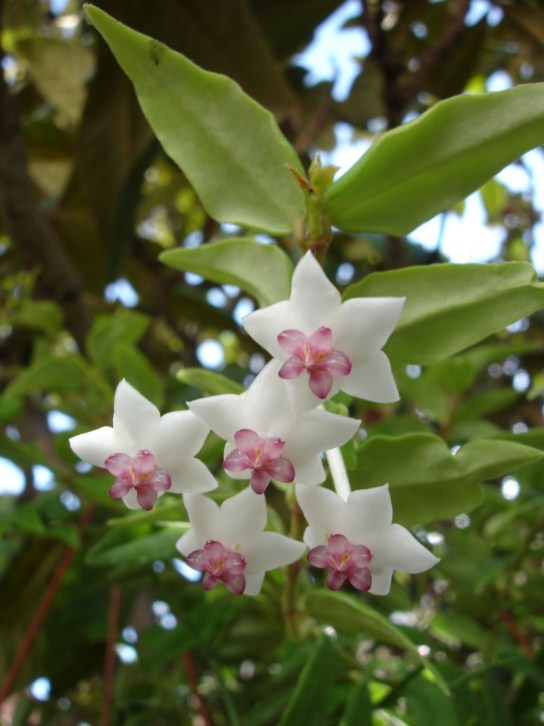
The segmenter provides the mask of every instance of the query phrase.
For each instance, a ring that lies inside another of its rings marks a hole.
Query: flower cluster
[[[203,573],[203,588],[211,589],[222,583],[233,594],[258,595],[266,571],[293,563],[310,547],[307,557],[312,566],[328,570],[327,586],[338,590],[347,579],[354,588],[377,594],[389,593],[393,568],[415,573],[430,568],[437,560],[404,527],[392,523],[392,511],[388,485],[349,493],[349,485],[338,493],[319,486],[327,478],[321,456],[349,441],[358,429],[360,421],[325,411],[321,403],[339,391],[384,404],[399,399],[388,358],[382,350],[401,313],[405,298],[358,298],[344,302],[311,253],[307,253],[295,268],[290,299],[251,313],[242,322],[247,333],[273,356],[244,394],[211,396],[188,403],[189,410],[160,415],[158,409],[123,380],[115,393],[113,425],[71,438],[72,450],[82,459],[103,468],[115,477],[109,493],[131,508],[151,509],[165,491],[182,494],[192,528],[178,540],[178,548],[192,568]],[[303,543],[265,529],[268,518],[264,493],[272,480],[285,484],[294,483],[297,501],[308,523]],[[219,505],[204,494],[217,487],[217,482],[203,463],[195,458],[210,430],[225,441],[223,468],[230,477],[248,481],[250,485]]]

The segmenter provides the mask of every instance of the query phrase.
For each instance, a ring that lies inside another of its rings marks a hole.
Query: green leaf
[[[187,385],[200,389],[205,395],[238,394],[242,393],[244,389],[242,385],[220,374],[201,368],[189,368],[180,370],[176,375],[176,378]]]
[[[489,636],[487,632],[474,618],[460,613],[452,612],[448,612],[447,615],[442,613],[437,614],[433,619],[430,628],[431,633],[436,637],[446,641],[453,638],[470,647],[476,650],[485,650],[486,644]]]
[[[93,69],[93,55],[90,48],[81,43],[52,37],[33,37],[19,40],[15,49],[16,54],[23,58],[33,83],[41,94],[73,124],[77,124],[85,101],[85,84]]]
[[[82,356],[77,354],[61,355],[48,354],[35,360],[29,367],[22,370],[19,374],[6,389],[4,394],[7,399],[24,395],[38,391],[54,390],[80,393],[92,380],[97,378],[92,369]]]
[[[331,643],[329,638],[324,637],[313,650],[297,682],[295,690],[283,714],[278,726],[306,726],[309,722],[315,726],[324,726],[328,723],[326,712],[328,690],[331,684],[333,670],[331,666]]]
[[[98,316],[87,338],[87,348],[90,356],[96,363],[103,367],[110,366],[113,362],[115,346],[121,343],[137,343],[143,336],[150,324],[150,317],[140,312],[125,310],[118,310],[113,314]]]
[[[394,521],[409,526],[444,518],[451,518],[462,512],[468,512],[480,504],[482,500],[480,481],[504,475],[517,468],[543,459],[543,453],[534,448],[510,441],[482,440],[473,441],[460,448],[453,456],[444,440],[431,434],[416,433],[395,437],[373,436],[359,448],[357,470],[350,476],[353,488],[368,488],[389,483],[393,505]]]
[[[402,696],[406,701],[406,713],[411,724],[440,724],[440,726],[459,726],[467,721],[461,722],[457,713],[456,703],[453,698],[448,698],[442,691],[423,674],[419,674],[416,678],[409,680],[402,689]]]
[[[168,529],[138,537],[134,536],[138,531],[117,527],[111,530],[104,538],[89,550],[86,559],[89,564],[99,566],[107,566],[120,565],[125,569],[145,566],[151,564],[155,561],[175,556],[176,552],[175,544],[183,533],[182,528]]]
[[[537,282],[534,269],[526,263],[513,262],[500,265],[456,264],[439,264],[371,274],[360,282],[348,287],[344,293],[344,299],[362,296],[406,296],[407,300],[399,322],[385,348],[386,352],[394,358],[407,363],[429,364],[447,357],[474,344],[525,316],[529,315],[544,306],[544,285]]]
[[[233,238],[192,248],[179,248],[161,253],[160,260],[166,265],[188,272],[193,272],[219,284],[234,284],[256,299],[261,308],[289,297],[290,293],[292,272],[292,263],[285,253],[278,247],[261,243],[250,239]]]
[[[190,180],[210,215],[219,221],[239,224],[277,234],[290,234],[295,223],[304,216],[305,206],[304,194],[285,165],[289,164],[303,173],[297,155],[281,133],[272,115],[243,92],[235,82],[225,76],[204,71],[186,58],[153,39],[128,28],[94,6],[86,5],[87,15],[109,45],[118,61],[134,84],[142,108],[165,150]]]
[[[160,408],[164,400],[164,382],[160,375],[156,372],[147,358],[132,343],[118,343],[114,348],[114,362],[118,379],[124,378],[148,399]]]
[[[372,705],[367,681],[363,679],[354,685],[350,692],[345,708],[340,721],[340,726],[372,726]]]
[[[439,686],[445,693],[449,693],[449,687],[430,662],[420,655],[416,646],[399,628],[391,623],[388,619],[360,600],[341,592],[318,590],[309,594],[306,601],[306,607],[310,615],[342,632],[355,636],[365,636],[407,651],[416,657],[428,669]]]
[[[440,102],[416,120],[383,134],[348,172],[332,185],[327,195],[328,211],[335,226],[348,232],[375,232],[403,236],[430,218],[454,204],[482,186],[484,182],[532,148],[544,143],[544,84],[525,84],[515,88],[491,94],[459,96]]]

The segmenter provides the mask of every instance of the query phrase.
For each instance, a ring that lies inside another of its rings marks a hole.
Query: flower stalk
[[[340,448],[337,447],[326,451],[326,456],[332,480],[337,494],[346,502],[351,492],[351,488],[344,461]]]

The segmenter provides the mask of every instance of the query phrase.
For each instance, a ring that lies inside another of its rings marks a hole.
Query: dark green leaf
[[[449,693],[449,688],[440,675],[428,661],[419,654],[417,647],[401,630],[367,604],[356,598],[341,592],[326,591],[322,590],[310,593],[307,598],[306,605],[309,614],[326,624],[331,625],[339,631],[353,635],[369,637],[381,642],[400,648],[409,652],[422,662],[445,693]]]
[[[333,670],[331,662],[332,652],[330,639],[325,637],[316,645],[299,677],[293,694],[283,714],[278,726],[307,726],[308,722],[316,726],[325,726],[327,722],[326,709],[328,692],[331,682]]]
[[[357,488],[367,488],[389,483],[393,503],[394,521],[407,526],[443,518],[450,518],[473,509],[482,501],[482,493],[478,482],[507,474],[515,468],[542,460],[543,454],[537,449],[510,441],[484,440],[473,441],[460,448],[456,455],[452,455],[445,441],[431,434],[407,434],[399,437],[373,436],[360,447],[356,472],[351,475],[352,487]]]
[[[368,684],[366,680],[362,679],[352,687],[349,697],[340,722],[340,726],[372,726],[372,705],[369,692]]]

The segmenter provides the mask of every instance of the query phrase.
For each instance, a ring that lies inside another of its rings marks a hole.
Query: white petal
[[[246,587],[244,591],[244,595],[255,596],[260,593],[264,579],[265,572],[263,571],[255,574],[246,576]]]
[[[285,359],[289,356],[282,349],[277,340],[278,335],[284,330],[292,328],[296,323],[290,316],[290,309],[288,301],[282,301],[253,312],[243,318],[242,324],[248,335],[266,350],[274,357]]]
[[[124,379],[117,386],[114,399],[114,406],[113,427],[124,437],[130,437],[139,449],[144,449],[148,447],[152,430],[159,423],[160,414],[157,408]]]
[[[304,554],[306,547],[303,543],[277,533],[269,532],[263,532],[253,543],[250,549],[241,550],[247,560],[246,574],[251,575],[263,571],[267,571],[290,564],[299,559]]]
[[[199,548],[195,538],[194,530],[190,528],[190,530],[184,533],[180,539],[176,542],[176,547],[180,553],[186,557],[194,551]]]
[[[439,558],[436,557],[428,550],[404,527],[398,524],[393,524],[376,545],[376,550],[373,554],[378,567],[384,566],[413,574],[422,572],[430,568],[439,562]]]
[[[309,548],[325,544],[327,535],[344,533],[347,505],[336,493],[323,487],[307,487],[296,485],[295,491],[298,503],[309,525],[304,536],[304,540]]]
[[[334,331],[334,347],[348,354],[355,350],[360,351],[360,356],[366,357],[366,355],[382,348],[390,336],[400,317],[406,298],[382,297],[375,298],[354,298],[343,303]]]
[[[183,497],[184,504],[193,529],[196,548],[202,548],[207,540],[218,536],[214,534],[219,528],[220,522],[220,511],[218,505],[211,499],[201,494],[185,494]]]
[[[224,543],[226,547],[232,547],[236,544],[241,544],[262,533],[267,522],[266,501],[264,495],[259,495],[253,492],[251,488],[247,487],[236,495],[226,500],[221,506],[220,512],[222,532],[230,541],[228,545]]]
[[[157,465],[170,471],[175,468],[180,457],[187,458],[195,456],[203,445],[210,428],[191,411],[176,411],[163,415],[153,432],[153,441],[148,446],[157,459]]]
[[[124,503],[129,509],[134,510],[138,510],[142,509],[137,500],[137,492],[133,487],[122,499]]]
[[[321,459],[317,454],[315,456],[304,461],[297,461],[295,468],[296,472],[295,481],[297,485],[306,486],[312,486],[317,485],[325,481],[326,473]]]
[[[70,445],[75,454],[81,459],[96,466],[104,468],[106,459],[113,454],[118,453],[125,453],[133,457],[137,452],[137,448],[133,443],[121,438],[112,427],[105,426],[93,431],[74,436],[70,438]]]
[[[235,431],[240,427],[240,409],[243,399],[243,395],[229,394],[224,394],[198,399],[188,403],[189,409],[208,426],[221,438],[225,440],[233,440]]]
[[[358,490],[351,493],[348,498],[345,521],[345,531],[341,532],[353,543],[366,545],[372,549],[372,544],[376,541],[381,541],[381,537],[390,530],[393,515],[391,499],[388,484],[378,487]]]
[[[206,465],[199,460],[188,458],[177,463],[174,469],[167,470],[171,476],[172,480],[172,484],[169,491],[173,493],[202,493],[210,491],[217,488],[218,484]]]
[[[384,568],[376,573],[372,572],[373,568],[371,566],[372,576],[372,581],[369,593],[376,595],[387,595],[390,591],[393,569],[391,568]]]
[[[311,252],[307,252],[297,265],[293,274],[290,301],[291,314],[301,319],[304,327],[300,328],[306,335],[310,335],[322,326],[328,326],[341,305],[341,297],[339,291],[328,279],[323,270]]]
[[[243,404],[243,411],[239,412],[243,418],[241,427],[254,429],[261,437],[274,436],[284,438],[293,418],[291,403],[286,384],[278,375],[280,364],[273,359],[263,369],[248,388]]]
[[[360,424],[358,420],[331,413],[321,409],[317,409],[302,415],[290,433],[288,443],[284,455],[293,460],[306,459],[311,455],[320,453],[344,444],[352,438],[358,429]]]
[[[399,400],[399,393],[391,369],[389,360],[383,351],[378,351],[361,361],[353,361],[353,366],[350,374],[340,380],[341,389],[350,395],[370,401],[382,403],[391,403]]]

